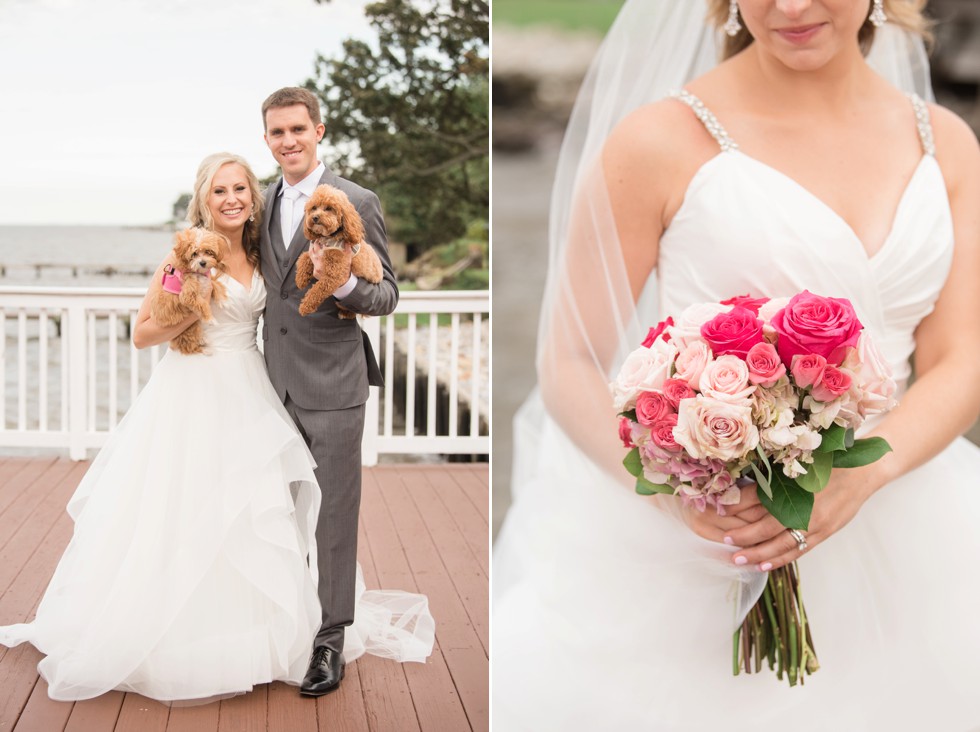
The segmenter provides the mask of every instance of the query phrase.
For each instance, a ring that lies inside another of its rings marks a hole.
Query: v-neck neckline
[[[806,197],[815,202],[843,226],[862,251],[867,261],[872,262],[886,249],[889,242],[892,238],[897,222],[914,183],[925,166],[925,161],[933,156],[926,153],[922,155],[902,190],[890,220],[886,235],[877,248],[871,253],[854,228],[836,209],[794,178],[782,171],[766,163],[739,150],[733,150],[728,152],[722,152],[717,157],[728,154],[735,154],[768,171],[772,174],[789,183]]]

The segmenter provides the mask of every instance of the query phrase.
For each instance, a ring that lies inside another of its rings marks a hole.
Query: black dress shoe
[[[319,646],[314,649],[308,670],[300,687],[300,693],[304,696],[320,696],[336,689],[339,685],[344,676],[345,664],[342,653],[326,646]]]

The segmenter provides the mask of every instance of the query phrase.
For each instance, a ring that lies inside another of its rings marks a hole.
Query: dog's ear
[[[365,233],[363,223],[354,206],[347,196],[341,193],[337,198],[336,202],[341,216],[344,235],[346,242],[352,245],[357,244],[364,241]]]
[[[175,241],[174,252],[178,261],[185,264],[189,259],[196,242],[196,232],[192,229],[186,229],[178,232],[175,236]]]

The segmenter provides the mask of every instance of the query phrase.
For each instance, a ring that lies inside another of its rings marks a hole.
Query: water
[[[173,232],[163,228],[112,226],[0,226],[0,286],[123,287],[146,286],[151,276],[173,245]]]

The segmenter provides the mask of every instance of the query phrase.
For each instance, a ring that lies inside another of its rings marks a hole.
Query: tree
[[[378,36],[374,44],[358,39],[347,39],[338,58],[317,57],[314,75],[305,85],[320,97],[325,111],[326,140],[329,144],[328,162],[332,168],[379,192],[392,236],[407,243],[415,252],[463,236],[470,221],[489,219],[488,3],[481,0],[379,0],[364,9]]]

